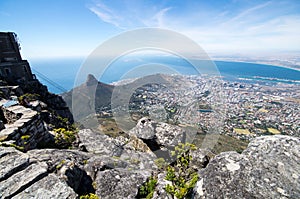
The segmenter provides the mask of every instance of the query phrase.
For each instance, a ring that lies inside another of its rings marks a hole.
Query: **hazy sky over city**
[[[195,0],[191,1],[173,0],[150,0],[144,1],[138,0],[12,0],[0,0],[0,31],[12,31],[18,34],[22,48],[22,54],[26,59],[44,57],[60,57],[87,56],[99,45],[106,40],[122,32],[138,28],[149,27],[158,27],[173,30],[183,34],[194,40],[205,50],[209,53],[225,53],[229,54],[240,53],[291,52],[300,50],[300,0],[294,0]]]

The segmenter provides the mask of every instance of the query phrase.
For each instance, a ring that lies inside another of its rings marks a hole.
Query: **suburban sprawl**
[[[192,126],[197,129],[197,133],[217,133],[213,131],[219,131],[218,133],[229,135],[244,140],[249,140],[257,136],[266,135],[281,134],[295,136],[300,136],[300,111],[299,106],[300,100],[300,85],[296,84],[285,84],[281,83],[273,84],[269,84],[234,82],[221,81],[221,78],[202,76],[184,76],[174,75],[170,76],[164,75],[157,75],[158,81],[164,83],[155,83],[146,84],[135,90],[129,105],[129,110],[133,116],[137,114],[146,115],[154,119],[182,126]],[[126,109],[125,105],[122,109]]]

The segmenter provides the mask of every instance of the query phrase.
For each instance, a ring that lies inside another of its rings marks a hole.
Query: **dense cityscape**
[[[220,133],[247,140],[262,135],[282,134],[296,136],[300,136],[299,100],[300,86],[296,84],[286,84],[280,83],[267,85],[267,84],[220,81],[220,79],[208,77],[184,76],[175,75],[171,76],[163,75],[157,75],[166,80],[165,84],[147,84],[135,90],[130,102],[129,108],[133,117],[137,112],[141,115],[146,115],[156,120],[176,124],[183,126],[188,125],[195,127],[199,133],[208,133],[210,128],[215,125],[217,120],[223,120],[218,125],[222,126]],[[106,111],[99,111],[100,115],[105,115]],[[122,109],[126,109],[125,105]]]

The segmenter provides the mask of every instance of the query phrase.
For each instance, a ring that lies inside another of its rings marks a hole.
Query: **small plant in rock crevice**
[[[89,194],[81,196],[80,195],[80,199],[100,199],[96,194],[90,193]]]
[[[64,128],[57,128],[59,129],[54,129],[55,135],[55,144],[60,148],[68,148],[72,146],[72,144],[76,139],[76,131],[67,130]]]
[[[155,159],[154,162],[156,166],[157,166],[159,170],[165,170],[166,169],[168,165],[164,158],[157,158],[159,159]]]
[[[157,178],[156,176],[152,176],[139,188],[138,197],[136,198],[142,198],[151,199],[153,196],[155,189],[155,188],[157,184]]]

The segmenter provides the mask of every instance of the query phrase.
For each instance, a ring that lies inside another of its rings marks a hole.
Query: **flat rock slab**
[[[15,199],[34,199],[38,198],[45,199],[72,199],[77,198],[77,194],[64,182],[59,180],[58,177],[53,174],[49,174],[48,176],[42,179],[37,183],[34,184],[23,191],[17,195],[12,198]]]
[[[76,160],[82,158],[87,159],[86,155],[82,152],[67,150],[57,150],[53,149],[37,150],[30,151],[29,153],[23,153],[11,147],[0,147],[0,199],[17,198],[21,199],[28,198],[41,198],[46,199],[50,198],[61,199],[76,199],[78,196],[70,186],[68,186],[67,182],[61,179],[53,173],[49,173],[49,164],[55,166],[64,159],[72,159]]]
[[[30,112],[36,113],[36,111],[34,111],[28,108],[23,107],[25,106],[15,105],[17,106],[12,106],[7,108],[7,110],[8,110],[17,114],[20,113],[22,114],[27,113],[32,113]]]
[[[11,153],[13,154],[6,155],[1,158],[0,159],[0,184],[2,184],[2,182],[1,181],[5,179],[14,173],[19,171],[20,170],[21,170],[29,164],[29,157],[25,154]],[[4,153],[3,151],[2,154]],[[1,194],[1,190],[0,192]]]
[[[23,170],[16,173],[9,178],[5,180],[0,183],[0,197],[3,198],[10,198],[27,187],[38,181],[47,175],[47,170],[39,165],[40,164],[31,164]]]
[[[0,137],[1,137],[5,138],[4,137],[12,134],[19,129],[17,128],[19,127],[12,125],[5,125],[6,128],[0,131]]]
[[[12,147],[0,147],[0,158],[4,157],[5,156],[13,153],[17,153],[19,151],[14,150],[16,149]]]

